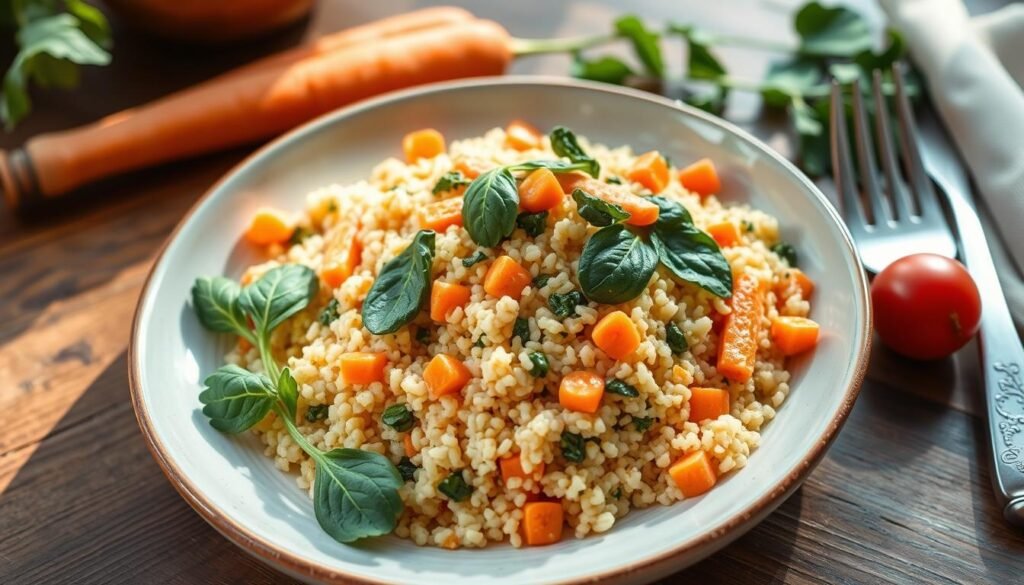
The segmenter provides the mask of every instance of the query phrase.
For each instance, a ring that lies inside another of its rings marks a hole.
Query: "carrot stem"
[[[546,39],[512,39],[511,46],[513,55],[517,57],[522,56],[556,53],[568,53],[606,44],[617,39],[617,35],[595,35],[586,36]]]

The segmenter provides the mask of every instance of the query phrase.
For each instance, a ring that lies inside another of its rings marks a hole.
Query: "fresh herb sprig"
[[[379,335],[392,333],[413,320],[422,308],[430,294],[431,274],[435,250],[435,232],[428,230],[420,230],[406,249],[384,265],[367,294],[361,313],[364,327],[372,333]]]
[[[356,449],[341,448],[324,451],[311,444],[296,426],[298,387],[288,368],[280,368],[270,349],[270,336],[279,325],[308,306],[318,289],[318,277],[309,267],[285,265],[270,270],[261,278],[243,289],[235,282],[223,277],[198,278],[192,289],[192,304],[200,322],[210,331],[237,334],[258,347],[266,373],[255,373],[232,364],[221,367],[204,380],[204,389],[199,397],[203,413],[217,431],[234,434],[250,429],[272,411],[282,420],[292,440],[312,458],[316,465],[314,485],[314,512],[320,527],[333,538],[344,543],[392,532],[404,507],[397,491],[404,481],[399,471],[384,455]],[[314,416],[312,406],[306,415],[307,420],[318,420],[327,407],[319,408]]]

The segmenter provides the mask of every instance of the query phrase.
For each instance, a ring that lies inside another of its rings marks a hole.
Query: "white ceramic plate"
[[[865,279],[850,238],[833,208],[805,176],[758,140],[714,117],[645,93],[560,79],[506,77],[440,84],[392,94],[324,116],[266,146],[233,170],[196,204],[169,239],[149,277],[136,314],[130,358],[133,401],[142,430],[155,457],[179,492],[206,520],[244,549],[282,570],[306,580],[429,583],[530,583],[604,581],[634,583],[651,580],[696,562],[732,541],[777,507],[808,475],[840,428],[855,399],[868,357],[870,312]],[[562,123],[594,141],[614,146],[629,144],[638,152],[656,148],[679,163],[710,156],[723,174],[723,199],[749,203],[779,218],[784,237],[798,248],[802,267],[817,283],[812,315],[822,326],[821,342],[811,358],[796,362],[792,394],[763,433],[763,442],[744,469],[730,475],[706,495],[673,505],[633,511],[609,532],[579,540],[569,535],[555,546],[515,549],[509,545],[454,551],[418,546],[394,536],[349,546],[332,541],[317,525],[309,497],[296,487],[294,477],[278,471],[252,436],[232,437],[214,431],[199,410],[200,379],[220,365],[227,341],[202,330],[188,303],[190,287],[197,276],[221,274],[238,277],[244,265],[258,259],[238,239],[254,209],[264,204],[293,210],[302,207],[306,193],[322,185],[365,179],[377,161],[399,155],[402,134],[425,125],[437,128],[450,139],[475,136],[515,118],[524,118],[543,129]]]

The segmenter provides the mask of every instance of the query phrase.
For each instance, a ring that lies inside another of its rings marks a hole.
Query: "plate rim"
[[[851,378],[838,409],[810,451],[777,482],[749,506],[700,534],[659,553],[625,563],[615,568],[578,576],[563,582],[573,584],[598,582],[665,567],[678,555],[704,547],[715,552],[752,527],[752,520],[771,511],[802,483],[822,458],[848,418],[866,375],[872,341],[870,326],[872,315],[868,281],[851,235],[834,207],[817,186],[792,163],[761,140],[732,123],[676,100],[630,88],[563,77],[542,75],[505,75],[454,80],[417,86],[384,94],[327,112],[262,145],[229,169],[194,202],[162,244],[146,276],[133,317],[128,349],[128,377],[132,406],[146,446],[173,487],[194,510],[220,533],[251,555],[288,573],[323,582],[387,584],[391,581],[344,572],[278,547],[253,533],[218,510],[166,454],[164,446],[152,426],[141,392],[141,361],[137,350],[143,310],[151,296],[153,276],[164,261],[166,251],[195,213],[224,185],[255,160],[321,129],[363,112],[428,94],[449,92],[478,87],[503,85],[561,87],[607,93],[645,101],[695,117],[741,139],[784,168],[818,200],[841,235],[841,239],[856,268],[856,299],[864,319],[859,325],[860,342]]]

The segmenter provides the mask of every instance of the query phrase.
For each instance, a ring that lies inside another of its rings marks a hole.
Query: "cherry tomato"
[[[897,260],[876,276],[871,287],[871,295],[874,308],[874,327],[884,344],[900,354],[917,359],[936,359],[950,355],[968,342],[978,330],[981,314],[981,302],[978,289],[968,272],[958,261],[934,254],[915,254]]]

